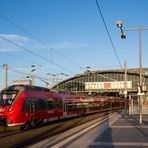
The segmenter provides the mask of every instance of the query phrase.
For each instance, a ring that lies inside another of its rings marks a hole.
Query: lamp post
[[[5,70],[5,89],[8,85],[8,64],[4,64],[3,66]]]
[[[140,76],[139,81],[139,87],[142,88],[143,84],[142,79],[142,31],[144,30],[148,30],[148,28],[140,28],[142,27],[136,28],[123,29],[125,30],[122,29],[123,26],[122,21],[117,21],[117,26],[121,31],[121,38],[124,39],[126,38],[126,36],[124,32],[131,31],[139,31],[139,72]],[[140,89],[140,92],[138,93],[140,97],[139,100],[140,98],[139,103],[139,123],[142,123],[142,112],[143,100],[143,96],[142,89]]]
[[[125,61],[124,66],[125,70],[124,75],[124,93],[125,103],[124,101],[125,105],[125,118],[127,113],[126,111],[127,109],[127,61]]]

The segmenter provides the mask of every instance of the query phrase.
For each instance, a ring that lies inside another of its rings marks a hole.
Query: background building
[[[83,73],[85,74],[80,74],[73,77],[65,80],[55,85],[50,89],[53,89],[59,91],[70,92],[78,94],[82,94],[105,95],[116,95],[123,94],[125,89],[125,70],[123,69],[117,69],[113,70],[107,70],[91,71],[87,71]],[[139,75],[139,69],[135,68],[133,69],[127,69],[127,78],[126,85],[128,93],[138,93]],[[143,68],[143,85],[146,87],[144,88],[148,88],[148,68]]]

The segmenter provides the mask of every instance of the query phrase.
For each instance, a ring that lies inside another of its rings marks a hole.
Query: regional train
[[[36,86],[20,85],[13,85],[8,87],[1,91],[0,96],[0,122],[4,125],[9,127],[12,126],[21,126],[22,129],[28,129],[28,128],[37,126],[50,121],[73,117],[76,116],[80,116],[103,111],[108,110],[119,109],[123,107],[123,103],[122,99],[117,98],[101,97],[83,96],[61,93],[57,93],[53,92],[46,88]]]

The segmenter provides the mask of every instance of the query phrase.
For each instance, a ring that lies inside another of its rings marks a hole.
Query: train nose
[[[6,118],[4,114],[4,109],[2,108],[0,108],[0,125],[3,125],[5,128],[6,124]]]
[[[4,109],[1,105],[0,107],[0,122],[1,124],[4,120]]]
[[[0,107],[0,116],[3,116],[4,114],[4,109],[1,105]]]
[[[6,124],[6,118],[4,116],[0,115],[0,125]]]

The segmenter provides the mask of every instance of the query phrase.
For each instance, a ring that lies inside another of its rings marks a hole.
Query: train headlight
[[[13,108],[11,105],[10,108],[9,107],[8,111],[11,112]]]
[[[12,124],[12,120],[7,120],[7,122],[8,124]]]

